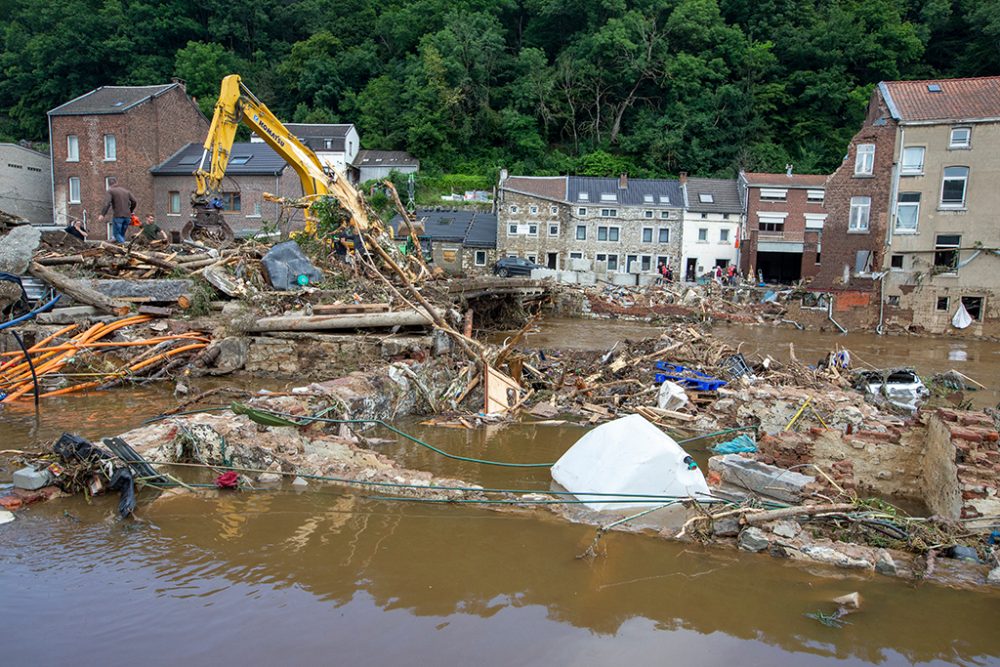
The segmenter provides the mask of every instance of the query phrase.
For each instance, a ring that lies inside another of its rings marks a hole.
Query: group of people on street
[[[660,261],[657,267],[657,277],[656,284],[669,284],[674,282],[674,275],[673,270],[667,263]]]
[[[112,237],[116,243],[124,244],[129,242],[126,237],[129,226],[139,227],[131,242],[140,242],[148,244],[158,241],[168,241],[167,234],[156,224],[154,214],[148,214],[144,222],[140,222],[134,212],[137,206],[137,201],[130,191],[119,185],[114,177],[109,177],[108,182],[107,197],[98,219],[99,223],[104,223],[107,214],[111,211]],[[86,240],[89,235],[85,222],[74,218],[64,231],[68,234],[82,241]]]
[[[734,264],[730,264],[726,267],[716,266],[714,270],[714,277],[716,282],[721,285],[736,286],[742,281],[742,277]]]

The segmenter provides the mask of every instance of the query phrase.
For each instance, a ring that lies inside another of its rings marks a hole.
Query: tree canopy
[[[621,169],[638,176],[666,176],[682,170],[703,175],[732,175],[737,169],[780,170],[792,162],[800,172],[833,170],[858,127],[873,85],[881,80],[1000,74],[1000,0],[473,0],[0,0],[0,14],[8,17],[0,43],[0,137],[46,141],[46,111],[97,86],[160,83],[179,76],[208,114],[222,76],[235,71],[282,120],[303,122],[354,122],[366,148],[409,150],[430,170],[483,174],[504,166],[513,172],[547,174],[569,172],[609,175]]]

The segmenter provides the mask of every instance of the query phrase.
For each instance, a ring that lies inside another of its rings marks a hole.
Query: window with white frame
[[[670,232],[669,228],[665,227],[658,227],[658,243],[670,243]]]
[[[698,228],[698,242],[707,242],[708,238],[708,228]]]
[[[620,228],[616,227],[598,226],[597,233],[597,241],[605,241],[616,242],[620,240]]]
[[[618,255],[607,255],[607,269],[610,271],[616,271],[618,268],[619,259]]]
[[[867,196],[851,197],[851,204],[849,224],[849,231],[863,231],[867,232],[869,228],[871,198]]]
[[[583,259],[585,255],[581,252],[570,252],[569,256],[571,260],[572,259]]]
[[[551,215],[557,215],[558,213],[558,207],[556,206],[550,206],[549,210]]]
[[[669,219],[670,215],[669,211],[661,211],[660,214],[660,219]]]
[[[647,219],[651,219],[655,216],[653,216],[653,211],[649,210],[645,210],[643,213],[643,217]]]
[[[181,211],[181,195],[179,191],[170,191],[168,194],[168,204],[167,215],[180,215]]]
[[[560,232],[560,227],[559,223],[548,223],[548,236],[553,237],[558,237]]]
[[[66,162],[79,162],[79,143],[77,135],[67,135],[67,155]]]
[[[577,212],[578,216],[586,216],[587,214],[587,208],[581,207],[577,209]]]
[[[955,127],[951,129],[950,136],[949,148],[955,149],[958,148],[969,148],[971,145],[971,127]]]
[[[825,190],[807,190],[807,202],[812,203],[820,203],[824,202],[825,198]]]
[[[77,203],[75,204],[81,203],[80,178],[78,177],[70,177],[68,180],[68,201],[72,204]]]
[[[854,175],[872,175],[874,166],[875,144],[859,144],[857,148]]]
[[[617,209],[601,209],[601,214],[600,212],[601,217],[617,217],[618,213]]]
[[[587,240],[587,229],[586,225],[576,225],[575,236],[576,240]]]
[[[116,136],[112,134],[105,134],[103,138],[104,142],[104,161],[115,161],[117,158]]]
[[[642,243],[652,243],[654,230],[650,227],[644,227],[641,231],[641,235]]]
[[[759,197],[760,201],[787,201],[787,189],[761,189]]]
[[[533,215],[537,215],[539,210],[537,206],[533,205],[529,207],[529,213]]]
[[[642,272],[647,272],[652,270],[652,255],[640,255],[640,268]]]
[[[720,229],[720,234],[719,243],[728,243],[730,235],[730,229]]]
[[[767,232],[780,233],[784,231],[784,223],[788,213],[763,213],[758,213],[758,230],[762,232]]]
[[[514,236],[518,235],[518,223],[512,223],[508,224],[508,228],[507,233],[508,236]]]
[[[969,176],[969,168],[964,166],[951,166],[944,169],[942,185],[941,206],[951,208],[961,208],[965,206],[966,200],[967,185]]]
[[[510,213],[513,214],[517,214],[519,211],[519,207],[516,205],[511,205],[509,209]]]
[[[925,147],[921,146],[910,146],[903,149],[900,169],[901,175],[918,175],[923,173],[924,165]]]
[[[487,262],[487,254],[485,250],[476,250],[474,258],[474,264],[477,266],[485,266]]]
[[[508,236],[527,236],[536,237],[538,234],[538,227],[537,223],[510,223],[508,226]]]
[[[919,213],[920,199],[920,192],[901,192],[898,196],[895,226],[896,233],[915,233],[917,229]]]
[[[105,179],[105,190],[111,189],[109,188],[112,187],[112,179],[116,178],[115,177],[111,176],[106,176]]]
[[[253,210],[252,214],[247,217],[260,218],[262,215],[262,205],[260,201],[255,201],[253,205]]]

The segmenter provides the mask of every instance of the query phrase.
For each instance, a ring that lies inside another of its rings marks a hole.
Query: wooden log
[[[111,243],[100,241],[98,246],[113,254],[134,257],[145,263],[170,271],[177,269],[177,264],[163,260],[150,254],[137,251],[131,249],[127,250]]]
[[[344,303],[342,304],[322,304],[313,306],[312,310],[314,315],[322,315],[365,312],[389,312],[389,304],[385,303],[372,303],[352,304]]]
[[[93,306],[101,311],[117,315],[124,315],[130,312],[131,308],[128,303],[108,297],[94,290],[77,280],[68,277],[54,270],[41,265],[36,262],[32,262],[29,267],[29,274],[47,283],[80,303]]]
[[[161,317],[165,318],[171,316],[173,312],[171,308],[148,305],[143,305],[138,308],[138,313],[155,317]]]
[[[83,263],[85,259],[83,255],[78,254],[74,255],[46,257],[37,258],[36,261],[40,264],[45,266],[70,265]]]
[[[429,326],[434,322],[427,314],[412,310],[383,313],[369,313],[309,316],[291,316],[269,317],[259,319],[248,328],[247,332],[315,331],[346,329],[381,328],[399,326]]]
[[[852,503],[841,503],[839,504],[811,505],[797,506],[751,514],[743,515],[743,522],[749,525],[754,525],[762,523],[800,516],[812,516],[817,514],[849,512],[857,509]]]

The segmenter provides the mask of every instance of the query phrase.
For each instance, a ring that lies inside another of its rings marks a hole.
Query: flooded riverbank
[[[408,664],[549,665],[661,664],[667,658],[695,665],[817,665],[1000,664],[1000,590],[956,590],[926,582],[909,583],[867,571],[846,571],[723,548],[668,542],[650,535],[609,533],[600,541],[603,554],[592,560],[576,558],[594,541],[593,525],[568,523],[549,513],[501,514],[472,505],[389,501],[382,492],[354,491],[313,482],[306,487],[190,495],[156,501],[144,491],[134,520],[115,520],[116,496],[62,498],[19,511],[15,522],[0,527],[0,586],[8,602],[3,631],[5,656],[12,664],[51,664],[92,655],[109,664],[171,665],[220,659],[255,664]],[[93,438],[117,434],[177,403],[166,386],[67,397],[47,403],[37,423],[29,406],[3,412],[0,433],[8,448],[46,442],[68,430]],[[553,462],[586,431],[582,426],[508,423],[472,429],[432,426],[410,417],[397,425],[446,451],[499,462]],[[450,459],[374,428],[375,449],[407,467],[491,487],[548,491],[551,479],[546,468],[503,468]],[[628,335],[618,322],[591,329],[574,321],[545,327],[527,343],[540,348],[539,335],[564,336],[599,350]],[[828,628],[805,614],[834,611],[833,597],[858,590],[865,602],[843,628]],[[703,464],[707,443],[695,443],[690,452]],[[650,327],[627,323],[635,338],[650,334]],[[83,609],[87,620],[68,622],[67,610]],[[807,343],[794,342],[801,359]]]
[[[780,361],[788,361],[791,343],[797,358],[807,363],[814,363],[838,346],[851,350],[855,368],[913,366],[923,377],[955,369],[986,385],[988,389],[966,392],[965,396],[975,408],[992,407],[1000,403],[1000,384],[993,378],[1000,378],[1000,343],[983,340],[936,337],[879,336],[871,333],[851,333],[844,335],[831,332],[800,331],[792,327],[718,325],[711,328],[714,335],[735,347],[742,344],[742,352],[768,354]],[[589,350],[609,349],[617,340],[628,338],[634,340],[658,335],[662,328],[645,322],[621,320],[554,318],[542,320],[536,331],[526,334],[525,345],[532,347]]]

